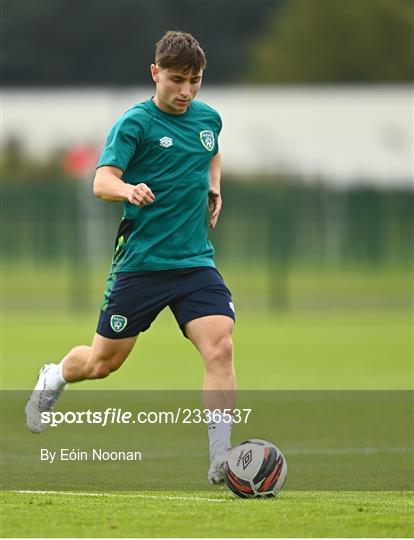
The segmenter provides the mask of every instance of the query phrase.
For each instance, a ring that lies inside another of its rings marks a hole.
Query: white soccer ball
[[[257,439],[250,439],[239,444],[231,449],[228,455],[226,465],[226,474],[225,478],[228,488],[237,496],[242,498],[265,497],[274,497],[282,488],[285,482],[287,471],[287,462],[280,450],[274,445],[268,441]]]

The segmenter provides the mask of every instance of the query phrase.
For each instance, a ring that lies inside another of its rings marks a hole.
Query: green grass
[[[310,272],[293,274],[289,278],[289,294],[292,310],[274,315],[264,310],[267,287],[265,274],[229,277],[235,297],[241,299],[234,336],[238,384],[241,389],[374,389],[399,390],[412,388],[412,317],[409,308],[409,280],[404,272],[367,273],[337,272],[324,275]],[[32,494],[7,491],[2,494],[2,537],[47,537],[226,537],[409,537],[413,535],[412,496],[411,492],[355,491],[285,491],[275,500],[238,500],[220,489],[206,487],[206,491],[134,492],[104,493],[97,495]],[[57,362],[74,344],[89,344],[94,332],[100,295],[103,288],[102,272],[94,282],[93,308],[85,313],[67,311],[68,299],[66,288],[62,299],[62,283],[67,285],[65,272],[33,272],[30,279],[22,280],[25,269],[7,271],[2,328],[2,389],[30,389],[33,385],[39,366],[46,362]],[[161,315],[149,332],[140,336],[136,348],[124,366],[106,380],[78,384],[77,389],[199,389],[203,375],[202,362],[191,344],[183,338],[171,315],[167,312]],[[292,457],[290,463],[300,465],[300,459]],[[282,448],[287,441],[277,440]]]
[[[413,499],[411,494],[390,492],[361,493],[355,492],[286,492],[273,500],[237,500],[229,494],[219,492],[215,495],[200,493],[173,494],[140,492],[109,494],[102,496],[84,495],[4,493],[2,534],[7,537],[214,537],[410,537],[413,533]]]
[[[245,312],[239,314],[234,333],[235,357],[239,388],[247,389],[408,389],[412,384],[411,319],[405,313],[369,313],[359,314],[335,313],[331,314],[309,313],[274,316],[262,313],[250,314]],[[2,374],[3,388],[14,389],[31,388],[40,365],[46,362],[58,362],[74,345],[90,343],[96,324],[96,315],[67,314],[45,315],[19,315],[11,313],[3,320]],[[76,387],[84,389],[161,389],[196,389],[200,387],[203,374],[202,362],[192,345],[183,337],[170,313],[164,312],[150,330],[139,337],[136,347],[124,366],[107,380],[86,382]]]
[[[380,268],[360,267],[335,268],[323,267],[312,268],[296,266],[282,270],[259,265],[243,260],[226,267],[220,267],[221,272],[232,291],[236,307],[245,311],[266,309],[273,303],[278,306],[278,300],[285,299],[290,311],[307,311],[311,313],[328,310],[354,313],[356,311],[402,311],[409,314],[412,309],[412,296],[413,288],[411,268],[387,267]],[[61,263],[48,266],[36,265],[31,261],[20,261],[16,263],[8,263],[2,267],[3,287],[2,299],[4,312],[33,313],[53,313],[66,310],[77,303],[88,305],[94,313],[101,303],[109,268],[108,263],[91,267],[79,266]]]

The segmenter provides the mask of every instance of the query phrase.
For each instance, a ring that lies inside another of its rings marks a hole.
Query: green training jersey
[[[208,210],[209,170],[211,159],[218,151],[218,138],[221,128],[221,118],[215,110],[198,100],[192,101],[186,112],[180,115],[169,114],[158,108],[151,98],[129,110],[116,121],[110,132],[97,167],[114,166],[123,171],[122,180],[131,184],[146,183],[155,195],[155,201],[141,208],[125,201],[123,217],[116,240],[112,272],[150,271],[202,266],[214,266],[214,249],[208,238],[209,214]]]

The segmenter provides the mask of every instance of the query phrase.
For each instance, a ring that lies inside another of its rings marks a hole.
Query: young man
[[[206,63],[205,55],[196,39],[189,34],[170,31],[156,45],[155,64],[151,64],[151,74],[156,86],[155,96],[135,106],[118,119],[111,130],[98,165],[94,186],[95,196],[107,201],[124,201],[124,213],[116,239],[111,273],[108,280],[96,333],[91,346],[78,346],[71,350],[59,364],[47,364],[41,369],[38,381],[26,407],[27,426],[34,432],[41,432],[45,426],[40,421],[40,412],[51,410],[66,384],[84,380],[104,378],[120,367],[130,353],[140,333],[148,329],[160,311],[169,305],[183,333],[200,352],[205,363],[204,394],[205,408],[212,410],[233,409],[235,396],[235,379],[232,354],[232,333],[234,322],[234,310],[231,295],[213,262],[214,249],[208,239],[208,226],[215,228],[221,209],[219,136],[222,121],[216,111],[195,98],[200,87]],[[221,483],[224,478],[224,459],[230,447],[231,424],[226,413],[216,415],[208,425],[211,461],[208,478],[211,483]]]

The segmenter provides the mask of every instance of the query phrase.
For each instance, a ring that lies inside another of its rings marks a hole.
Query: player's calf
[[[106,377],[121,366],[127,357],[138,337],[115,340],[104,338],[96,333],[92,346],[78,346],[72,349],[59,364],[47,364],[41,368],[36,385],[28,400],[25,408],[26,424],[32,432],[39,433],[45,429],[46,425],[41,423],[41,413],[52,411],[56,402],[67,384],[88,379],[98,379]]]
[[[136,341],[137,337],[126,338],[117,340],[104,337],[96,333],[91,347],[85,346],[74,347],[63,360],[63,375],[66,381],[71,383],[89,379],[99,379],[107,377],[113,372],[119,369],[128,356]]]

